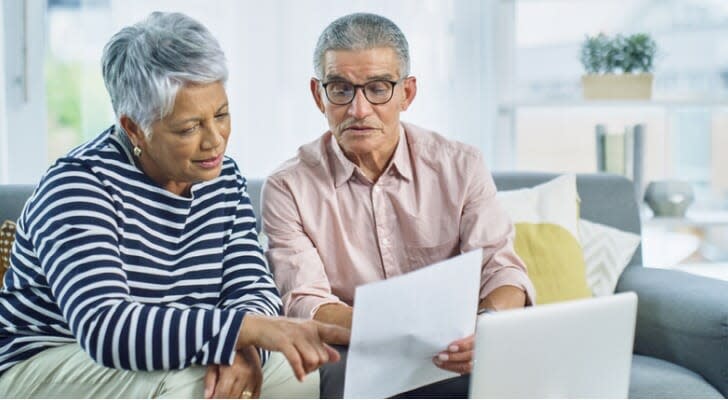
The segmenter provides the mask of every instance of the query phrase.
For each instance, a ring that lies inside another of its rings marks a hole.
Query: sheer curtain
[[[4,183],[8,182],[8,143],[6,121],[5,115],[7,109],[5,97],[6,88],[5,79],[5,53],[4,48],[5,34],[4,29],[0,29],[0,112],[0,183]],[[0,21],[4,21],[4,7],[0,7]]]
[[[418,94],[411,108],[403,114],[402,119],[437,131],[448,137],[475,145],[490,156],[494,130],[495,106],[493,79],[492,35],[484,17],[498,1],[418,0],[355,0],[344,2],[332,0],[297,1],[293,0],[251,1],[219,0],[214,2],[191,0],[179,1],[111,0],[100,7],[98,1],[88,0],[82,3],[88,17],[81,20],[85,28],[82,40],[87,44],[84,58],[90,61],[88,70],[84,72],[83,120],[98,119],[98,100],[87,92],[99,89],[100,75],[98,64],[103,44],[121,27],[139,20],[154,10],[183,12],[205,23],[220,41],[229,61],[230,75],[228,86],[233,128],[228,151],[248,177],[264,177],[283,161],[293,156],[300,145],[315,139],[327,129],[326,121],[315,106],[309,91],[309,80],[313,74],[312,53],[319,34],[334,18],[353,12],[374,12],[392,19],[404,32],[410,43],[412,64],[411,73],[418,78]],[[104,111],[107,121],[111,121],[112,115],[109,107]],[[95,126],[86,136],[103,128]]]

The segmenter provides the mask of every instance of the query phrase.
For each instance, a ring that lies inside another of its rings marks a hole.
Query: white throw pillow
[[[559,176],[551,180],[533,187],[506,191],[497,192],[497,198],[514,223],[549,223],[561,226],[577,238],[577,226],[579,211],[579,198],[576,185],[576,177],[573,173]]]
[[[631,259],[640,242],[640,236],[632,233],[619,230],[609,226],[579,219],[579,239],[583,252],[586,265],[586,276],[588,284],[595,296],[613,295],[619,277]]]

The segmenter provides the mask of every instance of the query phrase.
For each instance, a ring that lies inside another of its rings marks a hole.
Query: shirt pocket
[[[459,239],[457,237],[433,246],[405,246],[406,263],[405,268],[409,272],[452,257],[459,254]]]
[[[414,217],[401,226],[404,245],[404,269],[408,272],[449,258],[459,253],[459,233],[457,221],[449,221],[418,217]]]

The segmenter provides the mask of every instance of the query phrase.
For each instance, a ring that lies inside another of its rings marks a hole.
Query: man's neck
[[[353,163],[358,166],[364,175],[373,182],[376,182],[385,171],[390,163],[399,142],[399,135],[396,141],[385,149],[380,151],[362,154],[349,153],[344,152],[345,156]]]

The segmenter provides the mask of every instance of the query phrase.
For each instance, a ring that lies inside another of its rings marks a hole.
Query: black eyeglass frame
[[[395,81],[383,79],[378,79],[372,80],[360,85],[354,84],[345,80],[333,80],[325,83],[318,80],[322,87],[327,98],[332,104],[339,105],[346,105],[351,104],[356,96],[357,89],[360,89],[369,103],[373,105],[380,105],[388,103],[392,98],[396,85],[407,79],[408,75]],[[350,100],[344,103],[337,103],[330,98],[327,88],[328,85],[334,83],[345,83],[350,84],[353,88],[353,93]],[[390,94],[386,101],[378,102],[374,102],[369,99],[365,87],[370,84],[377,82],[385,82],[390,84],[391,86]]]

